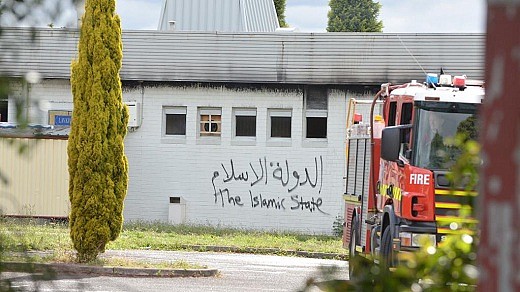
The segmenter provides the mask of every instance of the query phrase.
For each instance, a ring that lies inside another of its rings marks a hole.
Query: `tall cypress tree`
[[[328,13],[328,23],[327,32],[381,32],[383,27],[382,21],[378,21],[379,11],[382,5],[378,2],[375,2],[371,0],[330,0],[329,5],[331,8]]]
[[[71,204],[70,223],[70,234],[79,262],[89,262],[96,258],[98,254],[104,252],[106,244],[119,236],[123,220],[123,202],[127,192],[128,170],[127,158],[124,154],[124,140],[128,118],[127,108],[122,101],[122,92],[119,72],[122,65],[122,47],[120,19],[115,13],[115,0],[86,0],[79,41],[77,59],[72,62],[71,71],[71,81],[74,109],[68,146],[69,188],[69,196]]]

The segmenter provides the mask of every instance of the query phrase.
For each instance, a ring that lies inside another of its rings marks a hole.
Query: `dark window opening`
[[[306,120],[306,129],[305,138],[327,138],[327,121],[328,99],[328,89],[323,86],[306,86],[305,89],[304,101]]]
[[[327,117],[307,117],[307,130],[306,137],[309,138],[326,138],[327,136]]]
[[[396,124],[396,116],[397,106],[397,102],[391,102],[390,104],[388,121],[387,124],[389,126],[395,126]]]
[[[0,100],[0,122],[7,122],[8,120],[8,101],[6,100]]]
[[[256,116],[236,116],[236,136],[243,137],[255,137],[256,135]]]
[[[291,136],[291,117],[271,117],[271,137],[275,137],[290,138]]]
[[[404,103],[402,104],[401,117],[400,124],[402,125],[411,124],[412,116],[413,103]]]
[[[306,106],[307,109],[324,110],[328,110],[328,92],[327,88],[323,87],[312,86],[308,86],[305,90],[305,94]]]
[[[166,130],[165,134],[168,135],[186,135],[186,114],[166,114]]]

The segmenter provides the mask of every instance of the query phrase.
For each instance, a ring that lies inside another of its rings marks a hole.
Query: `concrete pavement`
[[[2,262],[3,271],[20,272],[70,274],[95,275],[133,277],[213,277],[219,274],[219,270],[214,268],[192,269],[145,268],[99,266],[79,264],[61,263],[33,263],[11,262]],[[99,256],[102,258],[131,258],[154,262],[166,261],[163,259],[147,258],[147,252],[152,250],[130,251],[109,251]],[[335,259],[346,260],[346,255],[328,253],[315,253],[300,251],[284,251],[284,254],[310,258],[323,259]],[[190,246],[189,248],[196,251],[228,252],[230,253],[240,251],[234,247],[211,246]],[[281,251],[274,249],[267,249],[263,250],[253,249],[248,253],[274,254]],[[156,253],[161,251],[152,251]]]

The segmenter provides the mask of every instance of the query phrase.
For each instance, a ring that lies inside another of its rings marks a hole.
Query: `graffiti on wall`
[[[249,163],[248,167],[241,169],[237,167],[232,159],[220,165],[214,172],[211,180],[213,188],[213,197],[215,204],[224,207],[243,207],[280,210],[285,211],[307,211],[312,213],[317,212],[329,215],[322,209],[323,201],[321,194],[323,183],[323,157],[314,157],[311,165],[302,169],[293,168],[288,160],[280,161],[268,161],[267,157],[260,158],[256,161]],[[261,185],[273,187],[281,190],[278,195],[266,194],[259,191]],[[303,188],[309,188],[313,190],[314,196],[302,196],[299,191],[310,192]],[[246,193],[232,192],[233,186],[240,185],[241,192]]]

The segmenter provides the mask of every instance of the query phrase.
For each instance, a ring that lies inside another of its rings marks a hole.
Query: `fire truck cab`
[[[347,139],[347,158],[345,204],[345,225],[343,243],[348,248],[351,257],[357,254],[369,255],[382,260],[389,265],[395,264],[395,253],[401,251],[414,251],[426,240],[434,244],[440,243],[446,234],[450,233],[460,225],[475,224],[476,220],[472,218],[460,218],[457,210],[469,205],[476,192],[463,189],[456,190],[448,178],[448,173],[463,151],[453,143],[456,136],[461,135],[467,139],[477,139],[476,115],[484,97],[483,82],[469,80],[464,76],[457,76],[428,74],[425,83],[412,82],[394,86],[385,84],[373,101],[382,100],[382,115],[385,123],[381,133],[374,123],[374,113],[371,114],[371,130],[363,135],[350,135]],[[365,145],[365,151],[360,151],[360,145]],[[349,133],[360,133],[349,128]]]

